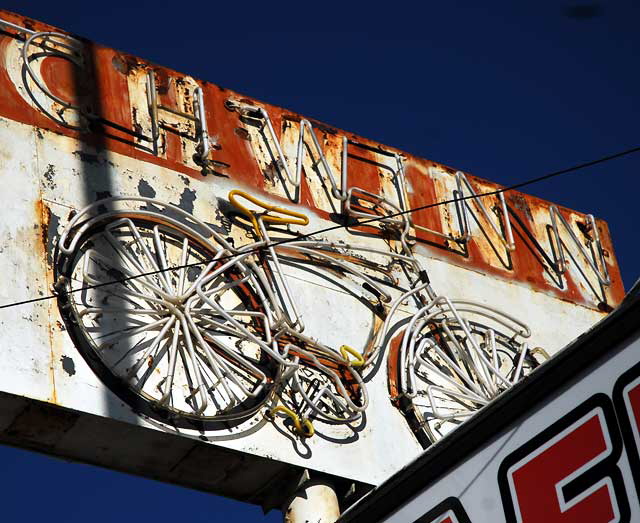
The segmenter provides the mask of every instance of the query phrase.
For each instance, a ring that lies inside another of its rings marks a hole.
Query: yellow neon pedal
[[[291,418],[297,433],[304,437],[310,438],[315,434],[315,430],[310,420],[306,419],[302,419],[293,411],[287,407],[279,405],[275,407],[268,412],[269,416],[273,417],[276,413],[280,412]]]
[[[350,366],[357,367],[363,366],[365,362],[363,355],[354,349],[346,345],[342,345],[340,348],[340,352],[343,358],[347,360]],[[353,356],[356,359],[352,360],[349,357],[349,355]]]

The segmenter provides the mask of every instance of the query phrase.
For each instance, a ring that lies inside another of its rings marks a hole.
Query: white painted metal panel
[[[304,118],[109,49],[65,36],[33,20],[21,29],[18,16],[0,12],[0,27],[0,183],[4,197],[0,212],[0,269],[9,282],[0,291],[0,341],[4,357],[0,368],[1,418],[9,442],[164,479],[262,501],[277,490],[279,475],[295,476],[304,468],[364,484],[378,484],[495,397],[605,315],[624,293],[605,224],[564,208],[554,215],[550,204],[514,192],[506,198],[496,185]],[[198,463],[191,453],[210,463],[224,455],[238,490],[225,490],[226,472],[191,480]],[[181,256],[209,268],[193,276],[186,268],[130,275],[181,263]],[[289,242],[269,254],[246,253],[268,239]],[[168,446],[161,460],[143,448],[146,440]],[[134,281],[127,290],[105,291],[108,279]],[[94,438],[116,438],[93,455],[86,451]],[[50,434],[37,428],[49,415],[58,420]],[[249,214],[233,202],[232,193],[254,210]],[[401,214],[411,207],[430,207],[425,214]],[[482,192],[491,194],[460,202],[448,201]],[[570,264],[552,258],[563,247]],[[246,479],[263,471],[267,478],[254,484]],[[210,260],[215,255],[230,261],[228,267]],[[613,275],[606,284],[594,268]],[[133,442],[128,451],[119,442],[125,436]],[[553,216],[569,227],[553,227]],[[10,303],[43,298],[14,307]],[[274,214],[290,221],[273,223]]]

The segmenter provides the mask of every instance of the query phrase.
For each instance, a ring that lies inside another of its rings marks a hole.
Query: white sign
[[[636,323],[640,303],[637,297],[629,299],[617,312],[538,371],[539,376],[532,376],[531,383],[524,383],[492,410],[481,412],[462,435],[452,434],[389,482],[342,517],[344,522],[383,521],[390,523],[538,523],[559,523],[578,522],[601,523],[640,521],[640,338]],[[497,419],[496,438],[491,437],[491,427],[485,427]],[[420,492],[404,504],[401,497],[410,498],[413,492]],[[538,404],[528,410],[525,402]],[[438,466],[445,470],[438,477]]]

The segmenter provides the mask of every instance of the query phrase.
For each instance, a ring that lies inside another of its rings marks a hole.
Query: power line
[[[609,161],[640,151],[640,146],[638,146],[594,160],[563,169],[492,191],[449,199],[401,211],[387,215],[360,220],[345,224],[338,224],[298,236],[287,238],[266,244],[244,252],[241,254],[256,253],[262,250],[274,247],[291,242],[308,238],[314,235],[321,234],[344,228],[355,227],[412,213],[440,206],[482,197],[495,195],[520,188]],[[165,272],[201,266],[211,262],[219,262],[234,258],[238,254],[234,254],[218,258],[214,258],[203,261],[147,272],[124,278],[82,287],[65,292],[66,295],[99,288]],[[51,299],[59,297],[59,293],[1,305],[0,309],[5,309]]]

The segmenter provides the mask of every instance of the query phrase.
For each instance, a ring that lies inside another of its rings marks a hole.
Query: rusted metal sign
[[[0,267],[14,283],[0,290],[0,305],[55,292],[55,298],[1,311],[0,338],[6,348],[0,378],[3,393],[65,408],[73,413],[46,451],[86,460],[80,449],[61,444],[70,432],[86,443],[82,425],[89,415],[96,425],[122,422],[141,439],[167,436],[179,448],[191,440],[200,453],[240,451],[245,469],[265,473],[259,484],[241,485],[241,472],[201,480],[195,486],[266,504],[277,478],[303,467],[363,483],[376,484],[476,412],[615,307],[624,293],[606,222],[514,191],[499,193],[500,186],[93,43],[32,20],[0,10],[0,172],[6,204],[0,211]],[[193,486],[192,478],[175,475],[182,458],[151,464],[109,444],[99,463]],[[5,414],[5,440],[41,449],[43,443],[28,437],[20,401]]]

